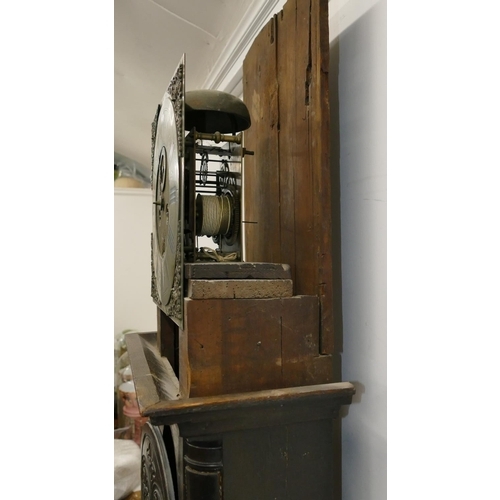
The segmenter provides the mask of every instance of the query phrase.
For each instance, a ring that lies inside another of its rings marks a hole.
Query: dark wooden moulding
[[[127,335],[127,344],[133,372],[139,406],[142,415],[149,417],[152,425],[171,429],[169,436],[175,436],[175,444],[169,449],[164,430],[163,436],[170,460],[170,468],[178,497],[184,500],[211,499],[241,500],[274,499],[301,500],[308,497],[318,499],[331,499],[333,494],[333,440],[332,423],[342,405],[350,404],[355,390],[350,382],[341,382],[200,397],[181,398],[178,379],[166,358],[159,355],[156,345],[156,332]],[[162,474],[157,465],[155,471],[158,481]]]

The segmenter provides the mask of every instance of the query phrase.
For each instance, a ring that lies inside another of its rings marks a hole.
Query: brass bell
[[[247,107],[242,100],[228,93],[215,90],[195,90],[185,92],[185,127],[187,131],[191,131],[195,127],[197,132],[202,133],[214,134],[215,132],[226,133],[237,133],[249,128],[251,124],[250,114]]]

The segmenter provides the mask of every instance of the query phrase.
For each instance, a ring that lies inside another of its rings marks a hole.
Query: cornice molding
[[[253,41],[271,17],[282,9],[287,0],[261,0],[257,2],[253,2],[227,44],[205,81],[202,88],[219,90],[227,92],[240,97],[243,89],[242,82],[242,67],[244,58]],[[345,9],[346,0],[339,2],[329,0],[329,38],[330,44],[339,33],[339,22],[340,11]]]
[[[253,41],[264,26],[275,13],[281,10],[287,0],[261,0],[253,3],[247,11],[219,57],[213,68],[203,84],[203,88],[219,90],[233,94],[236,88],[235,96],[238,92],[237,87],[240,87],[242,76],[242,66],[244,58]]]

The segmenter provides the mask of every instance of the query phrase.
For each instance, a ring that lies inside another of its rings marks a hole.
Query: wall
[[[386,2],[361,1],[331,2],[330,9],[331,95],[338,83],[339,100],[338,113],[332,101],[332,165],[340,164],[340,180],[342,303],[343,322],[342,379],[356,384],[357,392],[352,405],[344,410],[342,421],[342,500],[382,500],[387,498],[387,373],[386,246],[387,230],[386,163],[387,159],[386,136],[387,120],[386,101]]]
[[[151,248],[150,243],[152,228],[152,201],[150,189],[128,188],[115,188],[114,195],[114,329],[115,335],[126,329],[133,329],[141,331],[156,331],[156,308],[151,297]]]
[[[150,243],[152,228],[152,201],[150,189],[130,188],[115,188],[114,193],[114,334],[116,335],[127,329],[132,329],[140,331],[156,331],[157,327],[156,321],[157,309],[151,297],[151,248]],[[212,248],[216,247],[211,238],[200,237],[198,245]]]

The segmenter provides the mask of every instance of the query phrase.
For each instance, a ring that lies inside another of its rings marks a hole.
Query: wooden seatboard
[[[187,263],[184,267],[184,277],[187,279],[291,279],[291,273],[289,264],[257,262],[197,262],[195,263]]]

